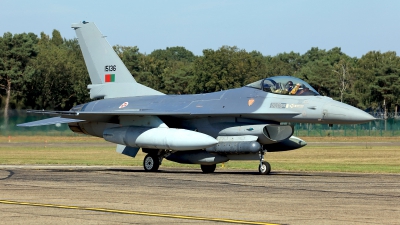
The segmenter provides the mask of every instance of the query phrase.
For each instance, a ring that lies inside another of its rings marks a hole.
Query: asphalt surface
[[[157,173],[144,172],[141,167],[86,167],[64,166],[0,166],[0,224],[213,224],[217,222],[223,224],[227,222],[256,224],[262,222],[280,224],[400,224],[400,175],[340,173],[276,172],[268,176],[259,175],[255,172],[218,170],[213,174],[203,174],[198,170],[163,168]],[[230,219],[223,222],[211,219]]]

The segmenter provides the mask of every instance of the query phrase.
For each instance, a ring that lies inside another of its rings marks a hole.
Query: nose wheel
[[[261,150],[259,154],[260,156],[259,173],[262,175],[266,175],[270,174],[271,170],[271,167],[269,163],[265,161],[264,160],[264,152],[262,151]]]
[[[270,164],[268,162],[264,161],[260,163],[259,168],[259,173],[262,175],[266,175],[270,174],[271,168]]]

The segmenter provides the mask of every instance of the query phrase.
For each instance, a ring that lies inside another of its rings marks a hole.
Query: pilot
[[[289,93],[293,88],[293,82],[292,81],[288,81],[285,86],[285,88]]]
[[[290,92],[293,88],[293,83],[292,81],[288,81],[285,85],[281,92],[279,93],[286,95],[290,93]]]

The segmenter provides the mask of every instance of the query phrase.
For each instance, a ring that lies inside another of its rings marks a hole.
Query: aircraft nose
[[[369,114],[359,109],[352,107],[355,109],[354,112],[352,112],[350,116],[352,119],[358,123],[364,123],[376,120],[376,118]]]
[[[341,102],[336,102],[334,103],[330,103],[325,105],[324,110],[324,118],[325,122],[328,122],[334,124],[357,124],[364,123],[375,120],[375,118],[369,114],[359,109]]]

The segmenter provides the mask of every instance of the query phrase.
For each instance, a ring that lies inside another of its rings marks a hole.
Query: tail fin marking
[[[88,86],[91,98],[109,98],[135,96],[152,95],[163,95],[163,93],[137,83],[122,61],[94,23],[83,22],[78,24],[72,24],[71,27],[75,29],[78,40],[90,77],[92,84]]]

